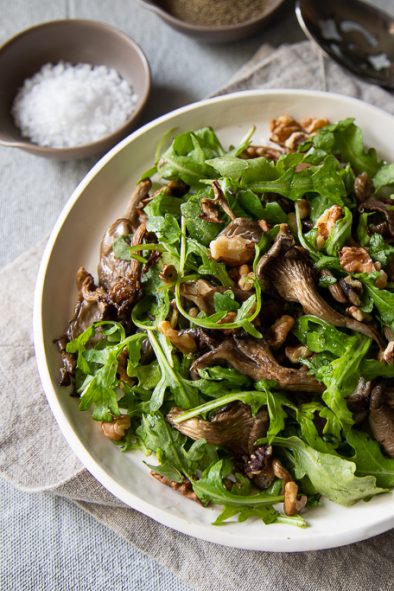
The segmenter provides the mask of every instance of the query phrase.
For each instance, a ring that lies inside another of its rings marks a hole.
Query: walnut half
[[[345,246],[340,250],[339,256],[340,264],[344,270],[350,273],[354,273],[358,272],[363,273],[370,273],[376,271],[377,269],[374,262],[365,248],[357,246]]]

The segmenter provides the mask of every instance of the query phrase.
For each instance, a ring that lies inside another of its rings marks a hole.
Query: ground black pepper
[[[235,25],[258,17],[262,14],[267,0],[162,0],[160,3],[163,8],[175,17],[192,24],[218,26],[225,25]]]

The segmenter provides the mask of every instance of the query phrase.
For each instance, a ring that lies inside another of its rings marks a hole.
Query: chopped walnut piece
[[[268,232],[270,229],[270,227],[266,220],[262,219],[260,219],[259,221],[258,219],[258,224],[261,229],[264,233]]]
[[[295,203],[297,203],[299,215],[301,220],[305,219],[305,218],[309,217],[310,211],[310,207],[309,202],[305,199],[300,199]]]
[[[301,359],[310,357],[313,353],[306,346],[302,345],[297,345],[293,346],[287,346],[285,349],[285,355],[291,362],[295,364],[299,363]]]
[[[243,152],[242,157],[249,159],[257,158],[258,157],[262,157],[266,158],[270,160],[278,160],[282,153],[282,152],[272,147],[266,146],[255,146],[251,145]]]
[[[301,125],[292,117],[287,115],[283,115],[277,119],[273,119],[270,124],[271,135],[270,140],[282,146],[286,145],[285,144],[286,140],[288,140],[293,133],[298,132],[303,132]]]
[[[379,288],[384,288],[387,286],[387,282],[388,278],[386,272],[382,270],[380,270],[379,273],[379,275],[375,281],[375,286]],[[375,261],[375,266],[377,269],[377,264]]]
[[[307,496],[303,495],[298,499],[298,486],[294,481],[290,481],[285,484],[285,488],[284,493],[285,496],[284,501],[284,510],[287,516],[291,516],[296,514],[302,511],[305,507],[307,500]]]
[[[168,283],[174,283],[177,279],[177,270],[175,266],[171,265],[165,264],[162,270],[159,275],[163,282]]]
[[[252,241],[239,236],[228,237],[224,235],[219,235],[215,240],[210,243],[210,251],[213,259],[224,263],[231,266],[236,266],[251,262],[253,260],[255,253],[255,242]]]
[[[314,133],[315,132],[319,129],[328,125],[329,125],[330,121],[327,119],[310,118],[306,118],[306,119],[301,120],[301,124],[304,130],[310,134]]]
[[[102,430],[105,436],[110,439],[115,441],[119,441],[125,436],[126,432],[131,426],[131,418],[127,415],[122,415],[122,416],[114,418],[112,422],[102,422],[101,425]]]
[[[379,356],[379,360],[384,362],[390,365],[394,365],[394,341],[390,341],[385,349]]]
[[[347,276],[347,277],[340,279],[339,283],[343,292],[350,303],[356,306],[360,306],[362,302],[361,298],[363,291],[363,286],[361,282],[352,278],[351,276]]]
[[[272,324],[267,332],[267,339],[272,349],[277,349],[281,347],[285,341],[289,333],[293,327],[295,323],[294,317],[287,315],[283,315]]]
[[[340,264],[343,269],[350,273],[354,273],[358,272],[363,273],[369,273],[376,271],[376,267],[368,252],[365,248],[357,246],[346,246],[341,249],[339,256]]]
[[[284,145],[288,150],[292,151],[296,150],[296,148],[308,138],[308,134],[302,131],[295,131],[287,138]]]
[[[194,501],[200,504],[200,501],[197,496],[192,489],[192,486],[189,480],[185,480],[181,483],[179,483],[172,481],[166,477],[156,472],[152,471],[149,473],[156,479],[163,484],[169,487],[178,492],[189,499]]]
[[[354,305],[349,307],[346,310],[346,314],[351,317],[360,322],[371,319],[370,318],[370,316],[362,311],[361,309]]]
[[[322,215],[318,218],[316,222],[317,232],[317,236],[321,236],[324,241],[329,237],[331,231],[335,225],[337,221],[343,217],[343,211],[341,207],[337,205],[334,205],[324,211]]]
[[[192,336],[188,334],[181,334],[170,325],[172,324],[168,321],[161,321],[158,325],[158,329],[162,334],[168,338],[173,345],[183,353],[187,354],[196,351],[197,347],[196,343]]]

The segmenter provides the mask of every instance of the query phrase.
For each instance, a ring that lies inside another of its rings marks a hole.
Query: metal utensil
[[[296,14],[299,22],[306,35],[320,46],[322,50],[338,63],[364,79],[389,89],[394,89],[394,18],[380,10],[359,0],[332,0],[325,2],[318,0],[296,0]]]

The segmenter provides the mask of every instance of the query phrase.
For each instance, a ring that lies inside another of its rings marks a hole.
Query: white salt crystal
[[[137,100],[137,95],[128,83],[116,70],[103,66],[92,66],[88,64],[73,65],[61,62],[57,64],[46,64],[33,76],[25,81],[14,102],[12,113],[16,124],[20,129],[23,136],[42,146],[58,148],[72,147],[96,141],[120,127],[134,111]]]

